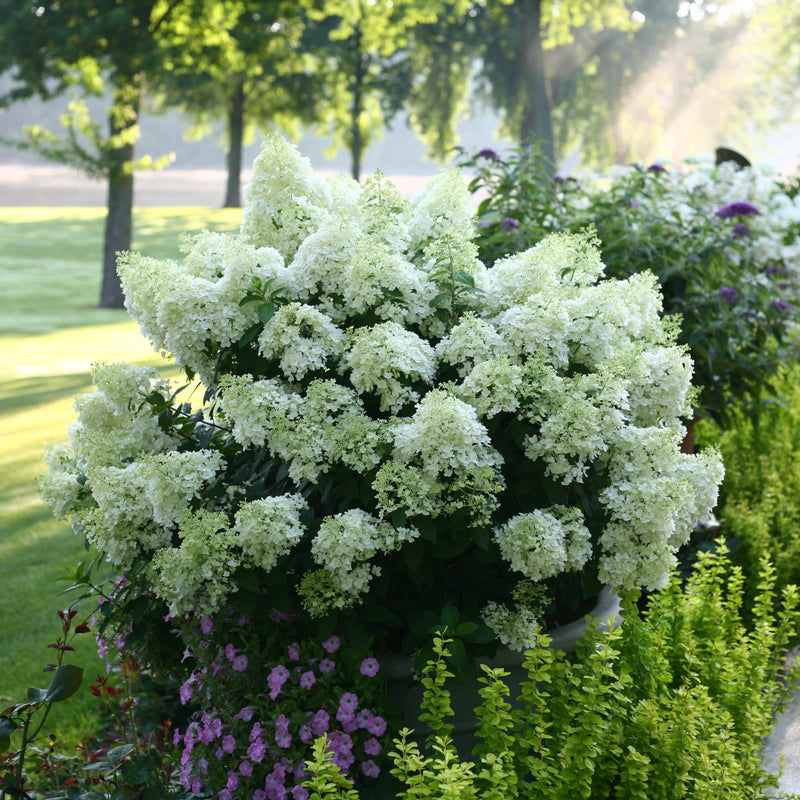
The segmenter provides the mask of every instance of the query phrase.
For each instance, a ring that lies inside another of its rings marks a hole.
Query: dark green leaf
[[[74,695],[82,683],[83,669],[74,665],[61,665],[55,673],[46,694],[46,700],[50,702],[56,702],[65,700]]]

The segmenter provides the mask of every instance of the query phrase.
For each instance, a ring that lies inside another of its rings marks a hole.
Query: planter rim
[[[605,586],[598,595],[596,605],[585,615],[571,622],[545,631],[550,638],[549,648],[569,652],[574,651],[580,638],[585,632],[588,618],[599,618],[598,630],[608,630],[613,620],[619,623],[622,619],[620,611],[620,598],[612,588]],[[385,676],[391,679],[408,677],[413,672],[413,658],[403,655],[391,655],[382,659],[382,670]],[[490,667],[504,667],[519,666],[524,653],[502,646],[492,658],[477,658],[478,663],[485,664]]]

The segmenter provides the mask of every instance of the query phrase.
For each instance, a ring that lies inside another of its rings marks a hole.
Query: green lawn
[[[29,685],[47,685],[40,668],[54,655],[46,646],[61,630],[56,611],[68,603],[58,579],[86,555],[81,538],[55,519],[39,498],[34,479],[46,469],[41,457],[47,444],[65,440],[67,426],[73,420],[72,401],[76,394],[91,390],[89,372],[92,362],[122,360],[138,364],[165,365],[124,311],[98,310],[104,208],[0,208],[0,342],[7,366],[4,379],[0,384],[0,628],[0,697],[23,699]],[[189,230],[237,230],[241,211],[180,208],[152,208],[136,210],[134,249],[159,258],[178,258],[178,233]],[[79,694],[50,715],[58,733],[71,740],[91,732],[97,721],[97,706],[85,685]],[[92,637],[87,636],[72,658],[92,678],[102,665],[95,657]]]

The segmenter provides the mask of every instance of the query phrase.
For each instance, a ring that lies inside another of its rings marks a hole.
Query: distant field
[[[46,469],[41,457],[47,444],[65,440],[67,426],[73,419],[73,396],[91,390],[89,372],[93,360],[121,360],[157,366],[165,364],[124,312],[97,309],[100,285],[100,258],[104,211],[100,209],[0,208],[0,346],[4,355],[4,378],[0,385],[0,633],[0,697],[24,699],[28,686],[47,685],[40,669],[53,655],[46,647],[60,631],[56,611],[70,601],[57,595],[63,586],[57,580],[86,556],[81,539],[55,518],[39,498],[34,479]],[[178,257],[177,235],[185,229],[236,230],[241,212],[180,208],[137,210],[135,248],[156,257]],[[97,722],[97,704],[86,687],[50,715],[58,732],[72,741],[90,733]],[[95,658],[92,637],[86,637],[71,661],[86,669],[86,685],[103,665]]]

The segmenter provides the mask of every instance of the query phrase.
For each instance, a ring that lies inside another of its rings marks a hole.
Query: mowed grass
[[[54,651],[46,647],[61,631],[57,611],[71,601],[59,579],[88,555],[81,540],[64,523],[57,521],[39,498],[35,478],[47,469],[41,458],[48,444],[63,441],[74,415],[72,406],[74,395],[91,391],[90,370],[93,361],[121,361],[161,367],[166,375],[178,375],[151,347],[124,311],[98,309],[105,209],[87,208],[0,208],[0,339],[6,368],[0,386],[0,696],[15,701],[24,700],[28,686],[46,686],[48,678],[41,668],[53,659]],[[136,210],[134,249],[157,258],[179,258],[178,237],[184,231],[207,229],[235,231],[240,221],[241,211],[180,208],[150,208]],[[103,664],[96,657],[92,636],[76,639],[77,650],[67,660],[85,668],[84,686],[74,698],[55,707],[50,719],[57,735],[72,743],[94,731],[100,718],[100,708],[87,687]]]

